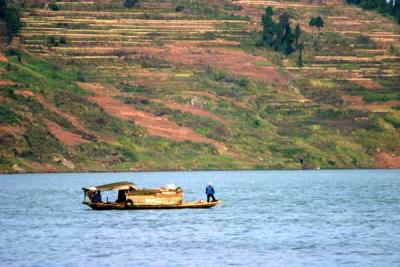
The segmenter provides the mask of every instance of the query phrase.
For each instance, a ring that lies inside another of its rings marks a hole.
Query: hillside
[[[0,59],[0,172],[174,170],[218,169],[325,168],[400,168],[400,91],[400,26],[391,18],[347,4],[343,1],[300,1],[222,0],[192,1],[188,0],[140,1],[138,7],[126,8],[121,1],[103,0],[94,2],[84,1],[56,1],[57,8],[37,3],[25,6],[22,13],[23,29],[10,46],[4,46]],[[273,7],[276,18],[284,11],[303,28],[304,54],[304,67],[297,67],[297,53],[286,56],[269,48],[257,45],[262,30],[261,18],[267,5]],[[320,50],[313,47],[314,30],[308,26],[310,17],[320,15],[326,21],[319,38]]]

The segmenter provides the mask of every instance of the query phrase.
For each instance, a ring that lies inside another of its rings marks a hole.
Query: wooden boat
[[[189,208],[193,209],[206,208],[210,208],[222,203],[222,201],[206,202],[202,200],[187,202],[183,202],[183,190],[179,187],[172,185],[168,185],[164,187],[149,189],[138,188],[135,184],[128,182],[119,182],[117,183],[108,184],[86,188],[82,188],[84,195],[84,200],[82,204],[86,205],[95,210],[109,210],[114,209],[121,210],[130,209],[134,210],[145,209],[180,209]],[[118,196],[116,200],[111,202],[108,201],[104,202],[101,199],[101,192],[108,191],[112,191],[110,190],[118,191]]]

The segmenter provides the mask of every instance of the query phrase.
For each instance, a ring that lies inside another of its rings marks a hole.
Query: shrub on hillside
[[[48,37],[48,42],[53,45],[57,45],[57,41],[55,37],[52,35]]]
[[[37,125],[32,125],[28,127],[28,128],[24,136],[31,150],[26,153],[26,157],[36,161],[43,162],[50,159],[53,154],[64,154],[64,149],[62,145],[55,139],[50,135],[45,127]]]
[[[81,71],[78,72],[78,78],[77,76],[78,81],[82,82],[86,82],[86,78],[85,74]]]
[[[182,5],[178,5],[177,7],[176,5],[175,12],[183,12],[185,9],[186,8]]]
[[[398,116],[392,115],[388,115],[384,118],[385,120],[385,121],[393,125],[396,129],[400,129],[400,118]]]
[[[12,111],[8,105],[1,105],[0,108],[0,120],[2,123],[11,124],[16,124],[20,122],[21,121],[21,117],[17,114]]]
[[[137,7],[138,3],[138,0],[125,0],[124,2],[124,6],[127,8],[133,8]]]
[[[60,10],[59,6],[55,3],[50,3],[48,6],[49,9],[53,11],[59,11]]]
[[[7,50],[6,53],[7,56],[16,56],[19,62],[23,61],[22,60],[22,54],[20,50],[18,49],[11,48]]]
[[[63,36],[61,36],[59,40],[59,43],[62,44],[66,44],[67,42],[67,37]]]
[[[133,151],[126,148],[121,148],[121,152],[123,157],[128,160],[132,162],[137,162],[138,160],[137,156]]]
[[[14,7],[8,7],[5,5],[1,4],[0,7],[0,19],[5,22],[6,30],[6,40],[10,42],[15,35],[19,32],[21,27],[22,27],[22,23],[20,19],[20,12],[18,8]]]
[[[376,10],[380,13],[383,14],[387,14],[394,17],[399,24],[400,22],[400,1],[398,0],[389,0],[391,1],[385,0],[345,0],[348,2],[346,3],[357,5],[366,10]]]

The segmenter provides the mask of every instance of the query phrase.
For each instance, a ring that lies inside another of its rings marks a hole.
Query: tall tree
[[[7,7],[7,4],[6,0],[0,0],[0,19],[4,19],[6,7]]]
[[[20,12],[18,8],[8,6],[8,4],[6,0],[0,0],[0,19],[5,22],[6,30],[6,41],[11,41],[14,36],[18,33],[22,25],[21,21],[20,20]]]
[[[301,34],[301,28],[299,24],[297,22],[297,26],[296,24],[294,35],[295,39],[295,46],[297,50],[298,48],[299,41]]]
[[[286,12],[282,13],[279,17],[279,23],[281,27],[285,29],[289,24],[290,26],[290,18],[288,13]]]
[[[262,38],[264,43],[269,44],[267,45],[272,45],[273,42],[275,37],[275,23],[272,18],[273,14],[273,11],[271,7],[267,7],[269,8],[266,8],[265,13],[262,17],[263,31]]]
[[[376,10],[381,13],[384,14],[388,14],[394,17],[399,24],[400,22],[400,13],[397,9],[396,5],[398,6],[400,1],[396,0],[346,0],[347,3],[357,5],[366,10]]]
[[[315,50],[318,51],[319,49],[319,45],[320,29],[324,27],[324,21],[321,16],[317,16],[319,17],[312,17],[309,22],[309,26],[313,27],[312,28],[313,43],[314,45]],[[318,34],[316,38],[314,35],[314,28],[315,26],[318,30]]]
[[[20,14],[19,9],[18,9],[14,7],[8,7],[5,9],[4,16],[4,20],[6,25],[7,31],[7,35],[8,41],[11,41],[13,37],[17,34],[22,26],[22,24],[20,20]]]
[[[284,45],[285,37],[287,34],[289,27],[290,29],[290,24],[289,15],[285,12],[279,16],[279,22],[278,27],[279,25],[282,30],[280,35],[278,35],[278,39],[279,38],[281,42],[281,46],[283,46]]]
[[[295,38],[291,28],[290,25],[287,25],[285,31],[285,33],[283,39],[283,52],[287,55],[291,54],[294,51],[293,44]]]
[[[303,67],[304,66],[303,61],[303,55],[304,45],[303,43],[299,43],[298,46],[299,55],[298,53],[297,65],[300,67]]]
[[[309,22],[309,26],[310,26],[312,30],[312,34],[314,37],[314,27],[316,26],[316,22],[314,17],[312,17]]]
[[[400,0],[395,0],[395,2],[393,8],[393,15],[396,19],[399,24],[400,22]]]
[[[285,12],[280,15],[278,22],[275,22],[272,17],[273,15],[273,11],[271,7],[268,7],[265,11],[265,13],[262,17],[263,30],[262,37],[262,41],[264,45],[267,45],[277,51],[280,51],[287,55],[288,55],[297,49],[293,45],[296,40],[296,46],[300,38],[301,32],[301,28],[297,29],[296,35],[294,34],[290,24],[290,19],[289,15]]]
[[[320,29],[324,27],[324,20],[319,16],[315,18],[315,25],[318,29],[318,34],[320,34]]]
[[[277,51],[281,49],[283,43],[282,38],[282,37],[284,34],[284,30],[280,25],[279,23],[275,23],[273,32],[274,30],[275,37],[271,45],[274,49],[275,50]]]

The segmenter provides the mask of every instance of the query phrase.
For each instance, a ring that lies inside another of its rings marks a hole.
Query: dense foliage
[[[20,12],[18,8],[9,6],[5,0],[0,0],[0,19],[5,23],[6,29],[6,39],[9,41],[18,33],[22,25],[21,21],[20,20]]]
[[[314,48],[317,52],[319,49],[319,43],[320,31],[325,25],[324,20],[319,16],[317,17],[312,17],[309,22],[309,26],[313,29],[315,26],[318,30],[318,33],[316,37],[314,35],[314,29],[313,32],[313,42]]]
[[[133,8],[137,6],[138,4],[138,0],[125,0],[124,2],[124,6],[127,8]]]
[[[381,13],[384,14],[388,14],[394,17],[399,24],[400,22],[400,0],[389,0],[391,1],[383,0],[347,0],[347,3],[352,4],[358,5],[364,9],[367,10],[376,10]]]
[[[301,34],[301,27],[297,24],[295,29],[293,32],[291,25],[289,15],[285,12],[279,16],[279,21],[275,22],[272,17],[273,15],[273,11],[272,7],[268,7],[265,11],[265,13],[262,17],[263,32],[262,35],[262,44],[272,47],[275,51],[280,51],[288,55],[295,51],[296,51],[299,41]]]

